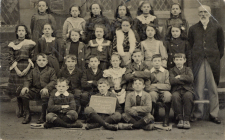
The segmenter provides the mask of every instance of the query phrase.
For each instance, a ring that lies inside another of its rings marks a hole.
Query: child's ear
[[[184,58],[184,62],[186,62],[186,58]]]
[[[68,91],[69,87],[67,84],[67,89]]]
[[[55,88],[57,88],[57,85],[55,85]]]

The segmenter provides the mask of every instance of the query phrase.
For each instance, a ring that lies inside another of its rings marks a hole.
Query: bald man
[[[210,7],[205,5],[201,5],[198,9],[198,13],[200,20],[198,23],[190,27],[188,36],[189,40],[192,50],[192,54],[193,72],[195,79],[194,83],[195,93],[195,100],[202,100],[206,99],[206,95],[204,93],[204,88],[208,88],[208,98],[210,102],[210,120],[215,123],[219,124],[222,122],[218,119],[219,105],[217,87],[219,83],[220,73],[220,60],[224,54],[224,36],[222,27],[211,18],[211,11]],[[194,112],[194,118],[202,118],[203,114],[203,104],[199,104],[197,109]]]

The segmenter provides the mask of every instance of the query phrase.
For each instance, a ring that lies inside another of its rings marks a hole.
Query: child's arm
[[[131,93],[127,95],[125,103],[125,108],[124,112],[126,113],[130,113],[135,116],[138,116],[138,114],[136,110],[132,109],[132,107],[131,100],[132,100],[131,96],[132,94]]]
[[[116,107],[115,112],[123,113],[122,107],[121,107],[117,98],[115,97],[117,101],[116,102]]]
[[[87,70],[86,71],[85,70],[81,79],[81,85],[84,90],[92,88],[92,83],[88,83]]]
[[[66,20],[63,25],[63,31],[62,36],[65,43],[67,39],[68,29],[68,24],[71,24]]]
[[[86,63],[89,63],[89,58],[91,54],[91,48],[89,47],[91,43],[90,44],[91,39],[88,44],[85,51],[85,55]]]
[[[137,112],[140,113],[138,112],[143,113],[147,113],[151,112],[152,108],[152,102],[150,94],[146,94],[146,100],[145,98],[146,104],[143,106],[136,106],[134,107]]]
[[[189,67],[186,67],[187,74],[183,75],[184,74],[180,75],[180,78],[179,79],[184,82],[187,83],[193,83],[194,79],[194,77],[192,71]]]
[[[165,78],[164,83],[151,84],[154,86],[159,90],[164,91],[168,91],[172,88],[171,87],[169,80],[169,73],[166,69],[162,75],[162,76],[166,76],[164,78],[164,80]]]
[[[57,79],[56,74],[54,69],[51,69],[50,72],[49,79],[49,83],[42,89],[46,88],[44,89],[48,89],[48,92],[54,89],[55,85],[56,85]]]
[[[185,83],[183,82],[179,79],[174,77],[178,76],[175,74],[173,69],[172,68],[169,72],[169,80],[171,85],[176,85],[180,84],[182,85]]]
[[[165,47],[166,46],[164,46],[162,41],[160,41],[159,46],[160,51],[159,49],[159,51],[162,57],[162,65],[165,69],[167,66],[167,62],[168,56],[167,51]]]
[[[69,107],[64,108],[63,106],[62,111],[64,113],[65,113],[69,111],[70,110],[76,110],[76,104],[74,99],[73,96],[70,98],[69,106],[68,104]]]
[[[126,69],[126,71],[124,77],[125,80],[128,81],[132,80],[134,78],[134,74],[132,74],[133,72],[132,68],[130,67],[132,67],[131,64],[129,64]]]
[[[54,95],[51,95],[49,100],[48,103],[48,111],[51,112],[60,112],[62,109],[62,105],[55,105],[54,102]]]

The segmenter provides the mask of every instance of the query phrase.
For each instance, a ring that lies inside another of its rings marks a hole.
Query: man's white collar
[[[140,95],[138,96],[142,96],[142,90],[140,93],[139,91],[139,95],[135,90],[135,96]]]
[[[159,69],[159,71],[164,72],[165,69],[161,66]],[[157,70],[153,67],[150,72],[152,73],[156,71]]]
[[[55,96],[60,96],[62,94],[57,91],[55,94]],[[65,96],[69,96],[69,94],[66,90],[63,94]]]

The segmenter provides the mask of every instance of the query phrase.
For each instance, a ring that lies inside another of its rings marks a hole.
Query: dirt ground
[[[70,139],[79,140],[108,140],[112,139],[119,140],[182,140],[203,140],[207,139],[218,140],[225,140],[225,109],[220,110],[219,116],[222,121],[222,124],[218,125],[208,121],[200,121],[191,123],[191,129],[187,130],[182,129],[178,129],[174,125],[172,131],[156,130],[153,131],[135,130],[128,131],[126,130],[114,132],[106,130],[92,130],[64,129],[65,128],[59,129],[31,129],[29,124],[25,125],[21,124],[23,118],[17,118],[15,114],[15,108],[16,102],[0,102],[0,139],[6,140],[10,140],[14,139],[19,140],[21,139],[26,140],[37,140],[35,139],[54,140]],[[33,114],[32,119],[33,124],[38,118],[38,115]],[[171,115],[172,118],[172,112]]]

